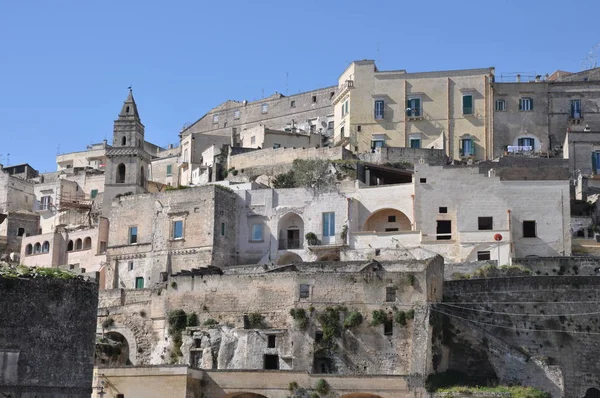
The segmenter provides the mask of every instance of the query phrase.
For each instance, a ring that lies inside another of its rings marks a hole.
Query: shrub
[[[187,315],[187,319],[186,321],[187,327],[193,327],[198,326],[199,323],[197,315],[195,312],[193,312]]]
[[[181,309],[176,310],[171,310],[168,314],[169,333],[172,334],[179,331],[179,332],[185,329],[187,321],[187,317],[185,311]]]
[[[411,309],[406,312],[406,318],[410,320],[414,319],[415,312],[414,309]]]
[[[238,170],[235,170],[235,169],[231,171],[231,173],[234,177],[235,176],[238,174]]]
[[[171,284],[171,288],[176,289],[177,289],[177,285],[176,281],[172,281]]]
[[[411,286],[415,286],[414,285],[416,281],[416,278],[414,274],[408,274],[407,278]]]
[[[295,309],[293,308],[291,309],[290,310],[290,314],[293,318],[300,329],[305,329],[308,325],[308,319],[306,315],[306,311],[302,308]]]
[[[331,307],[327,307],[324,311],[320,313],[318,318],[322,326],[323,330],[323,341],[329,342],[336,337],[340,337],[341,333],[341,328],[339,318],[339,310],[335,308]]]
[[[247,317],[248,317],[248,324],[249,328],[260,328],[264,327],[263,320],[264,322],[264,317],[259,313],[249,313]]]
[[[315,391],[320,394],[323,395],[327,394],[329,390],[329,386],[325,379],[319,379],[316,384],[315,387]]]
[[[357,311],[352,311],[346,318],[343,323],[343,325],[346,329],[358,326],[363,322],[363,317],[361,313]]]
[[[311,245],[314,245],[318,243],[318,239],[315,233],[311,232],[308,232],[305,236],[306,241]]]
[[[107,329],[114,325],[114,319],[109,317],[110,318],[105,319],[102,323],[102,327],[103,329]]]
[[[211,326],[218,325],[219,323],[217,320],[210,318],[206,320],[205,320],[203,324],[205,326]]]
[[[395,315],[395,319],[397,323],[403,326],[406,325],[406,313],[403,311],[397,311]]]
[[[298,383],[294,381],[292,382],[290,382],[288,386],[288,390],[291,392],[292,392],[298,388]]]
[[[387,319],[387,315],[385,311],[383,310],[374,310],[372,313],[372,320],[370,324],[372,326],[377,326],[383,324]]]

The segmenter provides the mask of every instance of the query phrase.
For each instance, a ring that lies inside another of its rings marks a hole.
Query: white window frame
[[[185,225],[184,220],[180,219],[177,219],[172,221],[172,225],[171,238],[174,240],[180,240],[184,238],[184,229]],[[180,236],[176,236],[176,225],[177,223],[181,223],[181,232]]]
[[[533,102],[531,97],[522,97],[519,99],[520,105],[519,110],[523,112],[526,112],[533,111]]]
[[[255,145],[256,143],[256,136],[251,136],[250,139],[250,145]]]
[[[495,102],[495,111],[500,112],[505,112],[506,110],[506,101],[503,99],[497,99]]]
[[[383,120],[385,115],[384,111],[385,105],[385,101],[382,99],[376,99],[374,102],[374,116],[375,120]]]
[[[241,113],[239,109],[235,109],[237,110],[234,110],[234,118],[235,120],[240,119],[240,113]]]
[[[213,116],[213,124],[218,123],[219,121],[219,116],[220,115],[216,114],[214,115]]]
[[[269,107],[268,103],[263,103],[261,106],[261,113],[264,114],[268,113],[268,109]]]

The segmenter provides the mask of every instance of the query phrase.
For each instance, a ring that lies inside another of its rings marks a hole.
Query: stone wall
[[[17,278],[0,278],[0,290],[2,297],[0,308],[0,393],[17,397],[67,397],[88,398],[91,392],[98,295],[98,284],[77,279],[73,280],[65,280],[46,278],[25,279]]]
[[[443,149],[408,148],[400,147],[389,147],[379,147],[369,152],[361,153],[357,154],[358,158],[365,162],[378,164],[395,163],[419,163],[422,159],[426,164],[437,165],[445,165],[448,161]]]
[[[339,160],[352,159],[352,153],[340,147],[334,147],[332,148],[279,148],[275,149],[271,148],[254,151],[236,155],[230,156],[228,160],[228,169],[233,168],[239,170],[267,165],[286,164],[290,164],[296,159],[316,159]]]

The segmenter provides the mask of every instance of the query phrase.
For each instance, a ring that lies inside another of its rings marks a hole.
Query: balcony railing
[[[279,240],[279,250],[299,249],[302,248],[300,239],[281,239],[283,240]]]
[[[407,118],[422,118],[422,109],[420,108],[410,109],[412,108],[407,108],[406,110],[406,114]]]

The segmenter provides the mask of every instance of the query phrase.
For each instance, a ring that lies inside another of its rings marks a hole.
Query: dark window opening
[[[386,302],[395,302],[396,298],[396,288],[392,287],[386,287]]]
[[[381,249],[375,249],[375,256],[379,256],[381,252]]]
[[[276,344],[276,336],[274,335],[268,335],[268,342],[267,347],[270,348],[275,348]]]
[[[420,183],[427,183],[427,179],[425,178],[420,178]]]
[[[73,251],[74,247],[74,244],[72,240],[71,239],[68,243],[67,247],[67,251]]]
[[[129,113],[129,109],[130,109],[128,105],[126,108],[126,113]]]
[[[299,297],[302,298],[309,298],[310,296],[310,285],[308,284],[301,284],[300,287],[300,292]]]
[[[448,211],[447,207],[439,207],[439,213],[442,214],[448,213]]]
[[[576,234],[577,237],[583,237],[581,238],[585,237],[585,230],[583,229],[579,230],[578,230]]]
[[[133,261],[130,261],[128,265],[129,272],[130,270],[131,272],[134,268],[134,264]]]
[[[20,227],[19,227],[17,231],[17,236],[24,236],[25,234],[25,229]]]
[[[447,220],[437,220],[436,239],[439,240],[451,240],[451,233],[452,229],[451,225],[451,221]]]
[[[490,251],[478,251],[477,254],[477,259],[478,261],[482,261],[491,260]]]
[[[523,221],[523,237],[526,238],[532,238],[536,237],[536,221]]]
[[[386,319],[384,323],[384,335],[389,336],[393,335],[393,324],[392,319]]]
[[[388,216],[388,222],[396,222],[396,216],[394,215],[390,215],[392,216]]]
[[[385,232],[395,232],[399,231],[399,228],[385,228]]]
[[[333,98],[335,94],[335,92],[330,92],[330,99],[334,99]]]
[[[267,370],[278,370],[279,368],[279,356],[277,355],[264,355],[264,369]]]
[[[116,183],[125,183],[126,167],[125,165],[121,163],[121,164],[118,165],[117,170],[117,174]]]
[[[357,131],[360,132],[361,132],[361,125],[358,125],[357,127]]]
[[[127,141],[125,136],[123,136],[121,141],[121,145],[124,146],[125,146]]]
[[[315,334],[315,343],[319,343],[323,341],[323,332],[321,331],[316,331]]]
[[[243,328],[246,329],[250,329],[250,326],[249,319],[248,315],[244,315],[243,318]]]
[[[493,217],[478,217],[478,229],[481,230],[492,230],[493,228]]]
[[[312,102],[315,103],[317,102],[317,96],[312,96]]]

